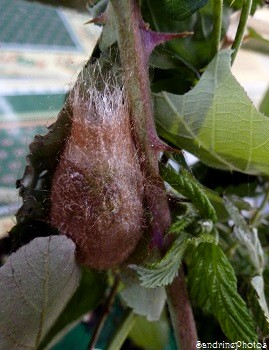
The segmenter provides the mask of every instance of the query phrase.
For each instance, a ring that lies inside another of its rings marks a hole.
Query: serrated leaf
[[[49,348],[59,339],[67,332],[77,324],[85,314],[92,310],[102,298],[106,290],[106,280],[105,276],[101,273],[94,272],[89,270],[85,268],[82,268],[82,274],[80,283],[76,291],[55,323],[43,340],[38,349],[39,350],[44,349],[49,343]]]
[[[256,276],[251,279],[251,288],[248,294],[250,308],[258,326],[262,334],[262,337],[267,337],[269,334],[269,312],[267,302],[265,296],[264,281],[262,276]]]
[[[269,119],[258,111],[248,97],[243,89],[233,76],[230,69],[230,62],[231,50],[223,50],[218,53],[208,66],[199,82],[194,89],[182,96],[172,94],[164,92],[154,95],[155,115],[158,129],[161,136],[177,146],[186,150],[195,155],[203,162],[213,167],[231,171],[237,171],[255,175],[269,174]]]
[[[200,213],[203,218],[213,220],[211,221],[216,222],[217,218],[215,210],[205,193],[202,187],[197,180],[183,168],[181,169],[180,173],[175,172],[171,166],[165,166],[160,163],[160,173],[163,179],[172,187],[177,191],[187,198],[191,200],[194,205]]]
[[[224,201],[226,209],[230,215],[231,219],[234,221],[233,234],[236,240],[238,240],[245,249],[252,264],[255,269],[255,272],[261,275],[263,271],[264,265],[264,255],[263,251],[258,235],[257,229],[249,226],[241,214],[236,206],[226,197],[224,197]]]
[[[131,268],[135,270],[138,274],[141,282],[141,286],[148,288],[154,288],[171,284],[175,277],[177,276],[183,255],[187,247],[188,243],[187,239],[188,235],[182,233],[175,241],[164,257],[159,262],[152,264],[148,265],[145,267],[134,265],[130,265]]]
[[[242,340],[240,341],[252,342],[257,339],[254,323],[250,315],[245,302],[237,291],[237,281],[233,269],[224,253],[217,245],[208,243],[201,243],[194,251],[191,260],[189,272],[189,281],[191,298],[202,308],[206,305],[217,318],[224,333],[229,340],[233,341]]]
[[[126,271],[122,271],[121,278],[125,284],[125,288],[120,294],[122,298],[129,307],[132,308],[134,313],[146,317],[148,321],[158,321],[160,317],[164,307],[166,299],[166,294],[164,288],[160,287],[152,289],[148,289],[141,286],[138,278],[134,272],[129,269]]]
[[[141,282],[141,286],[148,288],[154,288],[171,284],[178,273],[184,253],[189,244],[198,245],[202,242],[214,242],[214,237],[208,234],[202,234],[198,237],[188,238],[190,236],[183,231],[178,238],[174,241],[172,245],[163,258],[159,261],[155,263],[144,266],[131,265],[129,266],[137,272],[139,276]]]
[[[0,348],[16,350],[25,349],[36,349],[39,344],[64,308],[78,286],[80,277],[80,270],[75,261],[75,245],[71,240],[64,236],[49,236],[35,239],[11,255],[0,269],[0,308],[1,312],[0,325]]]

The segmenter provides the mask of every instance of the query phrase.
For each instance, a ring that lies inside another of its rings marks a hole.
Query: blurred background
[[[36,2],[32,3],[20,0],[0,0],[0,138],[0,236],[4,236],[14,224],[13,215],[21,204],[15,186],[16,179],[22,178],[26,162],[25,158],[28,153],[28,145],[38,133],[46,133],[46,129],[55,119],[63,103],[65,94],[75,80],[79,71],[89,56],[99,36],[100,28],[93,25],[83,25],[91,18],[86,13],[82,14],[76,11],[45,6]]]

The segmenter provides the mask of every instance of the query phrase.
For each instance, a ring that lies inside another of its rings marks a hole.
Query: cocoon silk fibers
[[[94,269],[103,269],[110,268],[121,263],[128,258],[135,248],[142,234],[143,218],[143,187],[144,180],[132,135],[128,107],[124,100],[123,89],[116,83],[115,79],[102,77],[100,84],[87,84],[83,78],[74,88],[69,97],[72,105],[73,117],[70,135],[67,139],[52,182],[50,220],[53,226],[57,227],[61,233],[69,237],[75,242],[77,249],[77,257],[80,262]]]

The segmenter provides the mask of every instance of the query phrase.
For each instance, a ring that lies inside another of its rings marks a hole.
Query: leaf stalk
[[[212,57],[214,57],[218,52],[221,39],[222,25],[222,20],[223,4],[223,0],[215,0],[213,3],[213,21],[212,40]]]
[[[244,0],[241,12],[239,23],[236,34],[235,39],[231,47],[234,51],[231,58],[231,65],[233,65],[233,64],[243,40],[246,27],[251,10],[252,6],[252,0]]]

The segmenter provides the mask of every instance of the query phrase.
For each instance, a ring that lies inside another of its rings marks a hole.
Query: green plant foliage
[[[191,262],[189,268],[189,282],[191,298],[196,304],[202,308],[206,305],[216,317],[225,335],[232,341],[243,340],[247,342],[252,342],[257,339],[254,324],[248,310],[245,302],[237,291],[237,281],[233,269],[224,253],[216,244],[206,243],[202,243],[195,248],[191,257]]]
[[[251,11],[251,15],[253,15],[258,8],[263,5],[263,0],[253,0],[252,3]],[[229,0],[231,6],[236,9],[241,9],[245,0]]]
[[[159,287],[165,285],[171,284],[175,277],[177,276],[183,255],[187,247],[188,243],[186,234],[181,234],[179,238],[177,238],[171,247],[166,254],[163,259],[156,263],[151,264],[144,267],[133,265],[130,266],[137,272],[140,278],[141,282],[141,286],[148,288],[154,288]]]
[[[269,90],[268,88],[262,100],[260,107],[260,111],[265,114],[265,115],[269,117]]]
[[[163,350],[167,344],[169,339],[169,324],[167,318],[163,312],[163,314],[159,321],[149,322],[145,317],[138,316],[129,336],[136,345],[144,349],[153,350]]]
[[[32,349],[36,349],[53,324],[65,307],[67,303],[74,293],[79,283],[80,277],[80,269],[76,263],[74,254],[75,246],[73,242],[64,236],[49,236],[35,239],[10,256],[0,270],[0,307],[2,315],[0,322],[0,348],[18,350],[23,348]]]
[[[85,268],[82,268],[82,274],[80,283],[75,293],[70,300],[63,311],[38,348],[38,350],[44,349],[48,344],[52,344],[51,342],[55,343],[58,338],[62,337],[65,333],[70,331],[70,327],[74,327],[81,319],[84,315],[96,307],[98,303],[104,296],[106,289],[106,278],[104,274],[98,273],[93,272]]]
[[[264,266],[264,256],[263,251],[258,235],[257,229],[249,226],[237,208],[229,199],[225,197],[224,199],[226,208],[230,215],[234,223],[233,231],[235,239],[239,241],[239,243],[243,246],[247,256],[245,257],[245,261],[249,259],[255,270],[255,274],[263,275],[262,274]]]
[[[124,283],[125,287],[123,291],[120,294],[123,300],[124,300],[128,307],[132,308],[134,313],[138,315],[145,316],[148,321],[158,321],[162,313],[166,300],[166,296],[164,288],[162,287],[151,289],[146,288],[140,285],[140,282],[135,273],[135,272],[130,269],[121,272],[121,278]]]
[[[163,258],[159,261],[155,263],[149,264],[144,267],[139,266],[135,265],[130,265],[138,274],[141,282],[141,286],[148,288],[154,288],[167,285],[172,283],[174,279],[178,274],[178,271],[180,267],[182,258],[189,244],[196,245],[200,244],[202,242],[214,242],[214,237],[210,235],[206,234],[202,234],[196,238],[189,238],[190,236],[182,231],[180,235],[174,242],[171,247],[167,252]],[[172,226],[172,230],[176,227],[176,223]],[[179,234],[179,231],[176,232]]]
[[[175,0],[157,0],[157,6],[159,5],[163,9],[167,16],[174,20],[180,21],[191,16],[191,15],[204,6],[205,6],[208,1],[209,0],[199,0],[195,1],[189,0],[183,0],[179,1]]]
[[[254,318],[259,328],[259,330],[263,337],[267,337],[269,334],[269,312],[267,303],[265,295],[264,284],[264,280],[262,276],[256,276],[251,279],[250,289],[247,296],[248,298],[248,303],[251,310]]]
[[[203,218],[211,220],[216,223],[217,219],[215,210],[202,188],[198,181],[196,181],[194,177],[184,169],[182,168],[178,174],[170,165],[166,166],[162,165],[160,167],[160,173],[165,181],[171,186],[178,192],[187,198],[190,199]]]
[[[201,161],[213,167],[230,171],[234,170],[254,175],[269,174],[269,142],[268,138],[269,128],[269,119],[256,110],[243,89],[232,75],[230,68],[230,50],[224,50],[219,52],[209,65],[195,88],[183,96],[179,96],[164,92],[153,95],[155,103],[155,113],[158,130],[163,137],[177,146],[186,150],[199,157]]]

